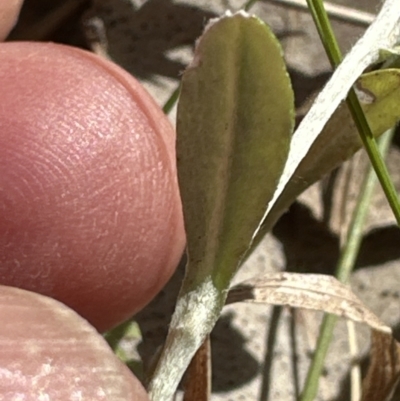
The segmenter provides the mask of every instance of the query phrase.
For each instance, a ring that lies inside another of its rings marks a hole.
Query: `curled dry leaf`
[[[211,394],[211,351],[210,336],[208,335],[203,343],[194,356],[186,372],[185,383],[185,392],[183,401],[209,401]]]
[[[361,401],[386,401],[390,398],[400,379],[400,344],[393,338],[391,329],[387,326],[358,299],[348,286],[340,282],[332,276],[313,274],[281,273],[275,273],[251,279],[236,286],[231,289],[227,298],[227,303],[244,302],[263,303],[318,310],[333,314],[369,325],[372,329],[371,360],[367,375],[363,383],[363,395]]]
[[[387,326],[360,301],[351,290],[352,289],[331,276],[315,274],[307,274],[287,273],[274,273],[252,279],[233,287],[230,291],[227,299],[227,303],[243,302],[264,303],[276,305],[281,305],[322,311],[350,319],[354,321],[367,324],[372,328],[381,332],[391,333],[391,329]]]
[[[363,382],[363,393],[361,401],[385,401],[392,398],[390,397],[397,386],[400,376],[400,344],[388,333],[384,333],[376,330],[372,330],[371,359],[368,372]]]

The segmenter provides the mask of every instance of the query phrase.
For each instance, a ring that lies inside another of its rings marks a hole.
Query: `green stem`
[[[380,156],[376,142],[362,109],[356,94],[353,89],[349,91],[347,103],[371,162],[374,168],[398,224],[400,226],[400,204],[396,190],[381,156]],[[336,68],[342,60],[342,55],[333,32],[331,25],[323,4],[322,0],[307,0],[313,19],[326,52],[333,67]]]
[[[379,151],[376,141],[372,133],[356,94],[353,89],[348,93],[347,103],[364,145],[372,165],[375,171],[386,197],[394,215],[398,225],[400,225],[400,205],[396,189],[390,177],[386,166]]]
[[[349,230],[347,239],[338,264],[336,276],[341,282],[347,282],[355,264],[362,238],[362,230],[370,201],[376,181],[376,175],[379,180],[398,223],[400,226],[400,206],[396,191],[390,178],[385,164],[379,152],[377,145],[356,94],[353,89],[349,91],[347,103],[371,162],[371,166],[365,178]],[[315,354],[307,375],[305,386],[302,394],[301,401],[312,401],[316,396],[318,389],[318,383],[332,336],[337,317],[330,315],[325,315],[321,326]],[[322,0],[307,0],[311,12],[326,52],[333,67],[336,68],[342,60],[342,56],[323,4]],[[392,134],[386,133],[380,142],[382,153],[387,152],[393,132]]]
[[[370,167],[363,182],[360,193],[350,226],[345,246],[338,264],[336,274],[336,278],[343,283],[348,281],[357,257],[361,243],[362,237],[362,232],[365,219],[367,215],[370,202],[376,183],[376,175],[373,167]],[[386,156],[392,139],[394,134],[394,129],[390,129],[382,135],[382,137],[378,140],[379,144],[378,152],[384,159]]]
[[[259,0],[248,0],[242,7],[245,11],[249,11],[249,9]]]
[[[307,0],[307,3],[316,26],[326,53],[330,61],[331,65],[335,68],[339,65],[342,59],[342,54],[339,47],[337,42],[331,25],[323,4],[322,1],[316,0]]]
[[[164,105],[163,108],[164,113],[168,115],[176,103],[179,97],[180,91],[180,84],[174,91]]]
[[[337,266],[336,276],[340,282],[347,282],[353,269],[360,247],[362,239],[362,231],[370,202],[376,183],[376,175],[372,165],[365,176],[353,215],[349,228],[348,235]],[[322,322],[319,336],[315,353],[309,369],[301,399],[301,401],[313,401],[317,394],[319,378],[324,365],[325,358],[328,351],[337,317],[333,315],[325,315]],[[387,153],[395,130],[390,130],[379,139],[379,148],[383,158]]]
[[[299,401],[313,401],[317,395],[320,375],[324,366],[325,358],[331,342],[334,327],[338,318],[334,315],[329,315],[325,314],[320,327],[320,332],[317,343],[316,348],[306,379],[305,385]]]

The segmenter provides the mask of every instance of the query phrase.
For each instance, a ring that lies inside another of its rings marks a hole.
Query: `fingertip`
[[[136,80],[115,65],[78,49],[49,43],[7,42],[0,45],[0,85],[2,92],[0,115],[0,200],[2,204],[0,242],[0,276],[2,284],[23,288],[56,298],[76,310],[100,330],[107,330],[125,320],[142,308],[154,297],[170,278],[181,257],[185,240],[182,212],[175,166],[174,131],[164,114]]]
[[[23,0],[0,0],[0,41],[2,41],[7,37],[9,33],[12,29],[17,21],[23,2]]]

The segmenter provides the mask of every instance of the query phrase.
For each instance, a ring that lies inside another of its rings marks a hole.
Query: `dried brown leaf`
[[[361,401],[384,401],[389,400],[397,385],[400,377],[400,344],[388,333],[384,333],[374,330],[372,331],[371,360],[367,375],[363,382],[363,393]]]
[[[276,305],[282,305],[300,308],[318,310],[333,314],[350,319],[354,321],[367,324],[372,328],[379,331],[387,333],[391,333],[391,329],[387,326],[360,301],[351,290],[352,289],[331,276],[315,274],[302,274],[281,272],[269,274],[249,280],[234,287],[230,291],[226,303],[243,302],[264,303]]]
[[[211,360],[210,337],[208,336],[196,353],[189,366],[186,373],[185,386],[185,392],[183,401],[209,401],[211,392]]]

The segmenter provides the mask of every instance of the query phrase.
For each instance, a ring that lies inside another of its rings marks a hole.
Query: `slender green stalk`
[[[396,190],[378,150],[377,144],[366,119],[356,94],[353,89],[349,91],[347,103],[371,162],[374,168],[397,222],[400,226],[400,204]],[[333,67],[336,68],[342,60],[342,56],[331,26],[330,22],[324,7],[322,0],[307,0],[308,5],[326,52]]]
[[[323,46],[332,66],[337,67],[340,63],[342,59],[342,54],[339,47],[337,42],[331,25],[323,4],[322,1],[314,0],[307,0],[307,3],[320,36]]]
[[[357,257],[362,238],[362,232],[365,219],[366,218],[370,202],[376,183],[376,175],[374,169],[370,167],[367,173],[361,188],[360,194],[353,216],[353,218],[349,227],[349,232],[347,236],[346,243],[337,267],[336,278],[343,283],[348,281]],[[379,144],[379,149],[380,155],[385,159],[394,133],[394,129],[390,129],[378,140]]]
[[[337,269],[336,276],[341,282],[347,282],[354,265],[362,239],[362,229],[377,176],[380,182],[397,221],[400,226],[400,206],[396,191],[388,173],[356,94],[352,89],[347,97],[347,103],[371,162],[372,166],[366,176],[348,233],[348,237],[341,254]],[[325,314],[321,327],[315,354],[308,373],[304,389],[302,394],[301,401],[312,401],[317,394],[319,379],[332,336],[337,317]],[[342,60],[342,56],[327,15],[322,0],[307,0],[310,10],[324,47],[332,66],[336,68]],[[386,153],[393,133],[384,135],[381,142],[382,153]]]
[[[180,84],[173,92],[170,96],[169,98],[164,105],[163,108],[164,113],[168,115],[178,100],[180,91]]]
[[[316,348],[306,379],[303,391],[301,395],[300,401],[313,401],[317,395],[320,376],[324,366],[325,359],[333,334],[333,330],[335,326],[337,319],[336,315],[331,315],[325,314],[320,327],[320,332],[317,343]]]
[[[389,175],[386,165],[381,156],[375,139],[371,131],[356,94],[354,90],[350,90],[347,100],[349,108],[358,130],[372,165],[376,173],[389,204],[396,219],[398,225],[400,225],[400,205],[396,189]]]
[[[347,238],[337,266],[336,277],[342,282],[347,282],[353,269],[358,254],[362,239],[362,231],[370,202],[376,183],[376,175],[371,165],[364,179],[361,189],[349,228]],[[318,383],[332,336],[337,317],[333,315],[325,315],[321,326],[315,354],[308,372],[303,392],[301,397],[301,401],[312,401],[316,396],[318,389]],[[379,148],[383,158],[387,154],[394,130],[389,130],[379,139]]]
[[[242,7],[245,11],[249,11],[249,9],[259,0],[248,0]]]

